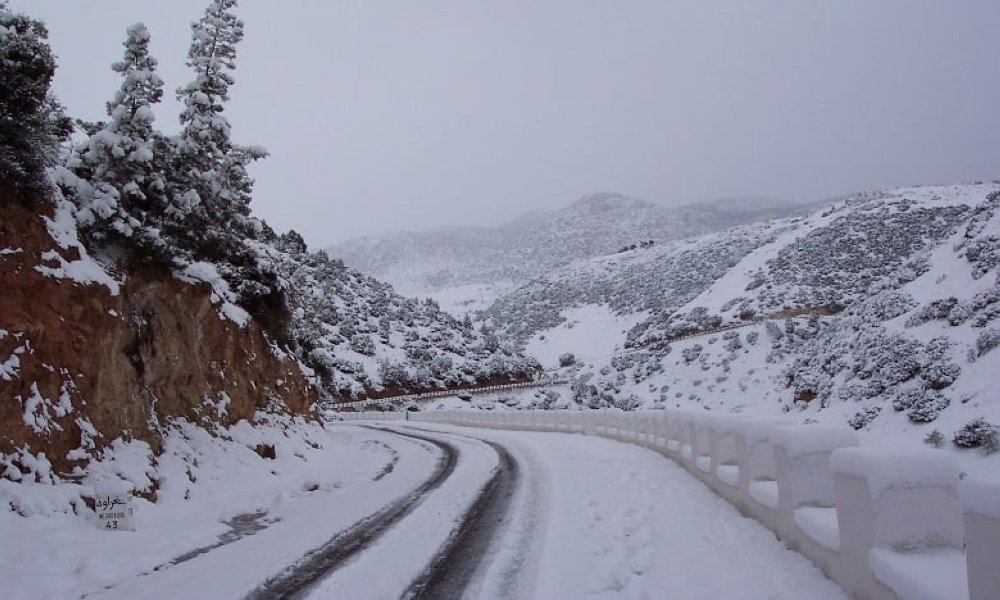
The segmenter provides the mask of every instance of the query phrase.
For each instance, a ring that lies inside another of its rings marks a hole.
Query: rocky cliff
[[[251,319],[235,318],[209,284],[185,283],[160,269],[140,269],[111,274],[89,255],[77,238],[66,208],[57,204],[41,209],[13,202],[0,202],[0,471],[0,475],[16,480],[34,473],[38,461],[47,461],[55,472],[68,474],[116,438],[145,440],[155,452],[161,447],[163,429],[176,417],[212,427],[255,418],[263,410],[307,413],[317,395],[297,362],[270,342]]]

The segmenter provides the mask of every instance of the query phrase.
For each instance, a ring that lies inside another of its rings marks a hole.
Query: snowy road
[[[166,459],[161,461],[162,501],[139,506],[139,531],[110,536],[78,518],[8,519],[3,523],[18,552],[0,554],[0,578],[6,582],[6,598],[263,598],[283,597],[388,599],[401,598],[845,598],[844,594],[805,558],[784,548],[768,530],[738,512],[670,461],[649,450],[593,436],[472,429],[438,424],[389,422],[358,425],[343,423],[309,431],[310,440],[294,452],[280,451],[269,473],[260,474],[260,460],[247,449],[232,457],[202,452],[198,478],[170,478]]]
[[[460,453],[452,444],[414,433],[394,432],[394,434],[426,442],[437,448],[442,454],[437,466],[427,479],[407,495],[389,504],[345,531],[339,533],[321,547],[312,551],[301,561],[286,571],[274,577],[247,597],[256,600],[302,597],[321,579],[374,544],[382,534],[411,512],[426,495],[441,486],[453,473]],[[388,474],[391,470],[380,474],[380,478]]]
[[[349,568],[333,573],[313,590],[311,598],[467,597],[472,598],[845,598],[844,594],[805,558],[784,548],[770,532],[738,512],[671,462],[650,451],[600,438],[563,434],[475,430],[422,423],[421,434],[436,431],[468,450],[490,444],[508,465],[492,473],[505,473],[506,494],[501,499],[486,493],[488,508],[474,502],[465,514],[428,512],[411,517],[453,532],[429,569],[425,569],[415,584],[385,574],[403,571],[396,558],[402,554],[421,555],[429,548],[423,537],[401,531],[388,535]]]

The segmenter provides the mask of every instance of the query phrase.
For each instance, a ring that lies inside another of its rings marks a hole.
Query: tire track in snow
[[[481,491],[472,506],[465,514],[460,525],[424,572],[414,582],[402,597],[409,599],[459,598],[476,576],[484,559],[489,553],[489,547],[509,511],[519,477],[518,464],[507,449],[497,443],[463,435],[490,446],[497,453],[499,464],[493,475]]]
[[[428,493],[441,486],[454,472],[459,453],[457,447],[445,441],[417,434],[381,428],[372,428],[381,431],[431,444],[441,450],[443,454],[436,469],[428,479],[409,494],[383,508],[376,513],[338,534],[322,546],[308,553],[304,558],[291,568],[271,579],[245,597],[251,600],[257,600],[304,597],[312,586],[373,544],[381,535],[411,512]]]

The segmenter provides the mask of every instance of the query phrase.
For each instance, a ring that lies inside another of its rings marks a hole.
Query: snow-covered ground
[[[566,320],[557,327],[553,327],[531,337],[526,344],[525,352],[538,360],[545,369],[559,368],[559,357],[565,353],[575,353],[574,358],[587,361],[610,357],[614,350],[624,345],[626,334],[631,327],[648,317],[646,311],[622,316],[616,314],[606,305],[587,304],[562,311],[561,316]]]
[[[240,598],[336,535],[408,493],[432,472],[441,455],[429,443],[346,422],[321,426],[298,423],[294,428],[237,426],[217,437],[186,426],[169,438],[167,451],[152,467],[142,445],[124,446],[93,470],[93,478],[118,474],[136,480],[154,468],[160,485],[156,504],[135,498],[137,531],[109,532],[98,529],[92,512],[78,501],[81,486],[1,483],[0,498],[19,510],[0,513],[0,580],[4,581],[4,598],[135,598]],[[840,598],[844,595],[805,558],[786,549],[760,525],[739,515],[734,509],[672,463],[650,451],[599,438],[576,435],[472,430],[428,423],[408,424],[396,421],[382,425],[447,441],[461,452],[452,475],[364,551],[311,589],[311,597],[395,598],[407,590],[442,547],[497,466],[497,455],[480,437],[506,447],[517,463],[516,491],[509,511],[468,589],[471,597],[505,597]],[[275,444],[276,459],[261,458],[252,448],[259,443]]]
[[[379,431],[339,426],[334,434],[314,424],[293,423],[291,427],[263,426],[252,428],[243,422],[215,437],[195,426],[184,426],[167,438],[166,452],[152,465],[145,444],[118,445],[101,464],[94,464],[84,485],[0,482],[0,501],[14,509],[0,512],[0,579],[4,582],[2,596],[8,599],[91,597],[114,598],[159,597],[208,598],[240,597],[326,540],[417,485],[431,471],[436,457],[421,445]],[[103,478],[124,478],[136,483],[154,472],[160,483],[156,503],[134,497],[136,532],[107,532],[98,528],[93,512],[83,506],[79,496]],[[262,458],[253,449],[259,443],[274,445],[275,459]]]
[[[748,519],[675,464],[652,451],[606,439],[572,434],[474,430],[467,433],[500,443],[514,451],[528,473],[510,526],[498,544],[509,548],[507,560],[528,554],[533,560],[521,566],[518,591],[526,598],[812,598],[846,598],[845,594],[804,557],[785,548],[770,532],[754,520]],[[477,583],[478,598],[506,597],[502,574],[513,569],[500,556]],[[443,431],[464,431],[450,426],[420,424]],[[531,528],[531,535],[517,534]]]

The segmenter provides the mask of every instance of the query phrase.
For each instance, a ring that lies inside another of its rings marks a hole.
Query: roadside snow
[[[424,446],[386,433],[345,425],[331,431],[300,421],[291,426],[238,424],[214,436],[194,425],[182,424],[167,439],[165,452],[153,467],[147,445],[117,443],[101,462],[93,464],[82,485],[18,483],[0,479],[0,504],[17,508],[0,512],[0,575],[5,599],[88,597],[97,598],[174,597],[185,598],[230,598],[242,596],[336,534],[409,491],[429,474],[438,458]],[[94,512],[84,507],[80,495],[107,477],[122,477],[140,485],[151,474],[159,480],[157,503],[133,497],[137,532],[106,532],[98,529]],[[271,461],[253,451],[257,444],[273,444],[277,456]],[[379,477],[389,463],[395,466],[387,476]]]

